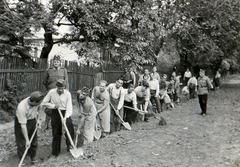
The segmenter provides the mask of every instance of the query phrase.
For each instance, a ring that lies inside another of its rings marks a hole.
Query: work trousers
[[[25,149],[26,142],[22,132],[21,124],[19,122],[17,116],[15,118],[15,122],[14,127],[16,140],[17,148],[17,153],[20,159],[21,159],[23,155],[26,148]],[[29,149],[27,155],[28,155],[32,158],[31,159],[35,157],[36,155],[37,147],[38,143],[37,138],[37,133],[36,133],[32,141]],[[34,131],[36,127],[36,119],[30,119],[32,120],[27,120],[27,125],[26,123],[28,135],[29,139],[29,141],[31,137],[34,132]]]
[[[58,155],[61,151],[61,146],[62,128],[62,121],[57,109],[53,109],[52,112],[51,118],[52,132],[53,137],[52,144],[52,155],[58,156]],[[66,125],[70,134],[72,139],[74,138],[74,128],[73,126],[71,117],[70,117],[66,119]],[[69,139],[68,138],[66,132],[65,134],[66,140],[66,144],[68,148],[71,144]],[[61,110],[63,117],[65,116],[65,110]]]
[[[160,100],[158,96],[156,96],[156,90],[150,90],[151,94],[151,96],[150,100],[153,105],[154,103],[153,102],[154,100],[157,108],[157,112],[160,113],[161,111],[161,107]]]
[[[127,108],[124,107],[124,111],[125,117],[124,117],[126,122],[128,122],[131,126],[133,122],[134,123],[136,120],[138,112],[134,110]],[[130,102],[124,101],[124,106],[127,106],[133,108],[133,106],[132,102]]]
[[[206,94],[202,95],[198,95],[200,107],[202,111],[201,114],[206,114],[207,108],[207,103],[208,95]]]
[[[195,98],[195,91],[196,87],[195,89],[195,84],[192,84],[190,83],[191,86],[189,86],[189,98],[191,99]]]

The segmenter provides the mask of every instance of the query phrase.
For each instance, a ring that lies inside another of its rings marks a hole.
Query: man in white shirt
[[[183,77],[184,82],[184,86],[186,86],[188,82],[188,81],[192,76],[191,71],[190,73],[189,68],[187,68],[186,72],[184,74],[184,79]]]
[[[21,159],[23,155],[26,148],[29,147],[28,154],[30,156],[32,164],[36,163],[36,158],[35,160],[37,148],[38,143],[37,140],[37,132],[33,138],[31,145],[30,143],[30,139],[34,133],[36,126],[37,121],[40,127],[41,120],[44,120],[45,116],[44,112],[40,106],[40,104],[43,98],[44,97],[42,93],[38,91],[34,91],[36,92],[31,93],[31,95],[20,102],[17,107],[15,121],[14,128],[17,146],[17,152],[20,159]],[[37,119],[36,121],[37,117],[38,115],[38,121]]]
[[[111,133],[117,131],[119,131],[121,127],[121,123],[122,123],[120,119],[117,115],[118,113],[123,119],[123,110],[124,92],[124,88],[122,87],[123,83],[123,81],[120,77],[119,79],[117,79],[116,83],[109,84],[107,88],[108,93],[109,91],[110,99],[110,104],[116,109],[114,110],[111,106],[110,121],[110,131]]]
[[[159,73],[157,71],[157,67],[155,65],[152,70],[153,77],[152,75],[153,79],[156,79],[159,83],[161,79]]]
[[[66,83],[63,79],[59,79],[56,84],[57,88],[51,89],[48,93],[43,100],[43,105],[48,106],[53,106],[50,108],[54,109],[52,110],[51,121],[53,138],[52,143],[52,155],[54,156],[58,156],[61,151],[61,146],[62,126],[62,122],[66,123],[66,125],[69,131],[72,138],[73,140],[74,136],[74,130],[71,117],[72,113],[72,99],[71,94],[66,88],[65,90],[66,84]],[[67,136],[67,134],[65,134],[66,138],[67,149],[69,152],[71,145],[71,144]],[[61,118],[59,114],[58,109],[60,109],[63,116],[63,120],[61,120]]]
[[[189,92],[189,98],[191,99],[196,97],[195,94],[196,91],[197,93],[197,80],[195,76],[194,76],[190,78],[187,84],[187,85]]]
[[[137,100],[136,93],[134,91],[134,85],[132,84],[130,84],[128,88],[123,91],[125,92],[124,99],[124,106],[127,106],[125,107],[124,107],[124,119],[127,123],[128,121],[131,126],[132,124],[132,123],[136,121],[137,113],[138,113],[137,110],[138,110],[137,107]],[[126,107],[130,107],[135,109],[135,110],[127,108]]]
[[[161,112],[161,108],[159,96],[159,81],[156,79],[155,78],[153,73],[151,73],[150,76],[149,86],[150,90],[151,97],[150,100],[153,105],[153,100],[155,101],[157,109],[158,114],[159,113]]]

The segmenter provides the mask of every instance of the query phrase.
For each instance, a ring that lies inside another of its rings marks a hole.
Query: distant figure
[[[195,76],[194,76],[190,78],[187,84],[187,85],[189,92],[189,99],[191,99],[195,98],[195,92],[197,92],[197,80]]]
[[[205,77],[205,70],[201,69],[200,69],[198,81],[198,90],[197,90],[199,101],[200,106],[201,110],[202,110],[201,115],[205,116],[206,115],[207,107],[208,93],[208,89],[210,88],[212,89],[213,87],[210,80],[206,75]]]
[[[179,76],[176,75],[176,72],[173,72],[172,75],[174,82],[174,102],[179,103],[180,93],[180,80]]]
[[[134,88],[133,84],[130,84],[128,88],[129,89],[125,89],[124,102],[124,106],[127,106],[125,107],[124,107],[124,120],[130,124],[131,125],[136,121],[137,115],[138,114],[137,109],[137,99],[135,91],[134,93]],[[127,108],[126,107],[130,107],[135,109],[135,110]]]
[[[161,108],[159,96],[159,83],[157,79],[156,80],[153,73],[151,73],[150,76],[149,86],[150,90],[151,97],[150,100],[153,105],[153,102],[155,102],[157,110],[158,114],[159,113],[161,112]]]
[[[167,92],[168,87],[167,85],[166,78],[167,80],[167,75],[165,74],[163,74],[163,76],[160,82],[159,87],[160,102],[161,104],[161,112],[163,112],[163,103],[165,103],[166,104],[168,109],[170,109],[170,107],[174,108],[174,105],[171,100]]]
[[[144,74],[140,76],[138,83],[138,85],[142,85],[143,80],[144,81],[149,82],[150,80],[149,70],[147,69],[145,69],[144,72]]]
[[[126,89],[126,87],[127,89],[129,85],[134,83],[133,82],[134,79],[129,69],[128,68],[124,68],[124,72],[121,76],[122,80],[123,80],[123,84],[122,87]]]
[[[184,82],[184,86],[186,86],[188,82],[188,81],[192,76],[191,71],[190,73],[189,68],[187,68],[186,72],[184,74],[184,79],[183,77]]]
[[[156,81],[160,82],[160,78],[161,80],[159,73],[157,72],[157,68],[155,65],[152,69],[152,74],[153,74],[152,78],[158,80]]]
[[[106,137],[107,133],[108,135],[110,131],[110,108],[109,103],[110,99],[109,94],[106,89],[107,83],[107,81],[103,80],[101,82],[100,80],[100,85],[95,87],[94,88],[92,92],[92,98],[96,107],[97,111],[97,119],[98,125],[100,125],[102,132],[102,137]]]
[[[221,75],[219,70],[217,70],[213,80],[214,86],[216,91],[218,88],[219,90],[220,82]]]

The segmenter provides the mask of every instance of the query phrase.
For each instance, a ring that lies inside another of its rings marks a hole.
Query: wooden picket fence
[[[44,59],[38,59],[34,60],[30,59],[23,59],[16,57],[0,57],[0,93],[8,89],[7,87],[7,83],[11,82],[11,85],[16,87],[21,92],[25,94],[29,94],[34,91],[38,90],[43,92],[47,91],[43,84],[44,76],[45,72],[48,67],[48,62]],[[68,71],[69,84],[70,92],[75,93],[84,86],[87,86],[91,88],[97,84],[98,84],[101,79],[104,79],[111,83],[111,82],[115,82],[116,79],[121,75],[122,71],[118,68],[108,63],[103,64],[102,68],[92,68],[88,66],[79,66],[77,62],[64,61],[62,64]]]

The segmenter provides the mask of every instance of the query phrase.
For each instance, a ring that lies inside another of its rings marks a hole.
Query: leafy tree
[[[10,56],[14,55],[18,56],[18,55],[24,58],[32,56],[29,53],[30,47],[28,47],[26,42],[24,39],[31,36],[36,29],[37,32],[41,26],[41,22],[44,18],[43,13],[43,6],[36,1],[19,0],[19,2],[15,4],[10,8],[8,3],[4,0],[0,2],[0,25],[1,23],[0,32],[0,49],[5,52],[3,52],[4,56]]]

